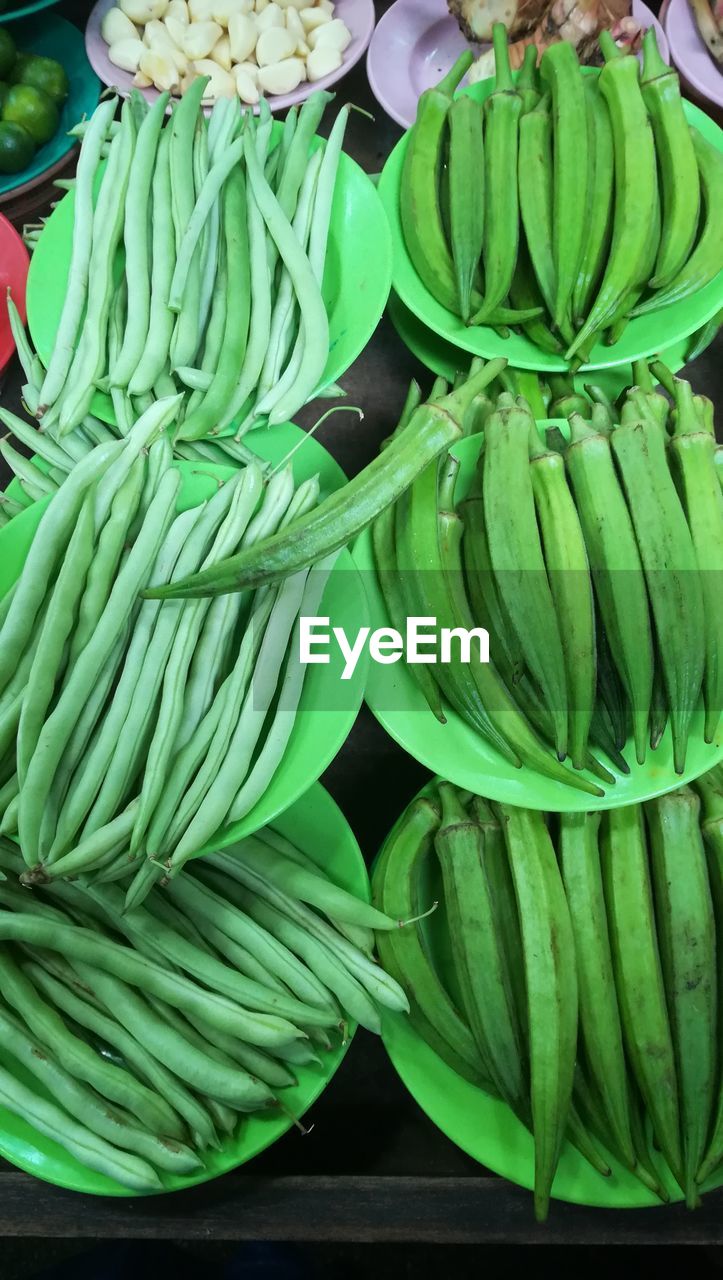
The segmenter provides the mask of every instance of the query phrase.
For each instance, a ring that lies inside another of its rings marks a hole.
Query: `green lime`
[[[0,115],[1,117],[3,107],[9,90],[9,85],[4,81],[0,81]]]
[[[13,39],[5,26],[0,29],[0,79],[4,79],[12,67],[16,59],[16,47]]]
[[[35,145],[32,137],[28,131],[20,125],[12,122],[0,121],[0,173],[7,174],[17,173],[26,168],[32,159],[35,151]]]
[[[59,118],[57,108],[52,100],[47,94],[31,85],[15,84],[9,90],[2,112],[2,120],[20,124],[29,132],[37,145],[41,146],[52,138],[58,128]]]
[[[53,59],[47,57],[33,56],[24,64],[15,83],[30,85],[46,93],[58,107],[62,106],[68,96],[69,84],[65,70],[62,65]]]
[[[25,52],[17,52],[8,76],[9,83],[13,84],[18,82],[25,66],[37,56],[33,54]]]

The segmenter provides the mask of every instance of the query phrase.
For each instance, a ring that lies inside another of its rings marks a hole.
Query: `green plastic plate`
[[[66,71],[70,86],[69,95],[61,110],[58,129],[52,138],[37,150],[26,168],[15,174],[0,174],[0,196],[32,182],[68,154],[76,144],[76,140],[68,136],[68,132],[80,119],[92,113],[98,102],[101,86],[87,59],[82,32],[71,23],[53,14],[46,14],[26,21],[11,31],[18,50],[53,58],[62,64]],[[0,24],[43,7],[38,4],[28,6],[16,14],[0,14]]]
[[[432,1050],[403,1015],[384,1012],[383,1040],[390,1058],[403,1083],[430,1120],[465,1153],[500,1176],[531,1190],[534,1178],[534,1139],[504,1103],[463,1079]],[[612,1173],[610,1177],[600,1176],[569,1143],[565,1143],[551,1193],[555,1199],[604,1208],[640,1208],[660,1205],[660,1201],[606,1151]],[[450,984],[450,963],[446,947],[438,943],[433,928],[436,913],[424,922],[425,936],[442,980]],[[657,1154],[654,1161],[672,1201],[684,1199],[665,1162]],[[704,1192],[723,1185],[723,1168],[705,1184]],[[439,896],[441,885],[430,878],[429,889],[430,900]],[[419,794],[425,794],[434,784],[428,783]],[[388,836],[390,840],[400,822]]]
[[[341,157],[333,203],[329,243],[322,290],[329,318],[330,332],[329,358],[317,391],[337,381],[362,352],[382,316],[391,285],[391,240],[387,220],[375,187],[359,166],[345,152]],[[67,286],[73,230],[74,194],[71,190],[62,200],[49,218],[33,252],[27,288],[28,324],[37,352],[46,365],[52,350]],[[92,412],[104,422],[115,422],[110,397],[97,392],[92,401]],[[116,260],[117,279],[122,271],[123,255],[119,250]],[[276,121],[272,137],[279,137],[283,126]]]
[[[433,772],[460,786],[497,801],[551,811],[581,811],[612,808],[653,798],[697,777],[723,759],[723,722],[712,744],[704,743],[702,709],[694,715],[684,775],[674,774],[671,737],[668,727],[659,746],[640,767],[636,762],[631,741],[623,753],[630,767],[630,775],[621,774],[602,756],[602,760],[616,778],[615,784],[606,787],[604,796],[596,797],[544,776],[527,767],[515,768],[445,704],[446,724],[442,724],[434,717],[402,659],[391,665],[371,664],[366,689],[367,704],[388,733],[409,753]],[[370,530],[366,530],[357,540],[353,552],[356,565],[362,573],[370,609],[372,628],[389,627],[389,618],[376,576]],[[455,497],[458,501],[469,493],[483,437],[476,434],[457,443],[451,452],[461,460]],[[583,775],[593,782],[599,781],[587,772]],[[556,424],[567,431],[566,421]]]
[[[209,1181],[247,1162],[284,1135],[316,1100],[341,1063],[356,1028],[351,1023],[347,1041],[324,1053],[322,1065],[297,1068],[297,1085],[280,1091],[279,1096],[286,1111],[252,1114],[242,1119],[236,1135],[224,1139],[220,1150],[206,1154],[204,1169],[186,1177],[160,1174],[165,1191],[175,1191]],[[339,808],[320,784],[315,784],[290,809],[274,821],[274,827],[289,838],[324,870],[334,882],[365,899],[369,900],[369,882],[364,862],[354,835]],[[40,1134],[24,1120],[0,1107],[0,1155],[23,1170],[53,1184],[88,1194],[126,1196],[133,1194],[110,1178],[88,1169],[54,1142]],[[0,1047],[0,1061],[34,1090],[42,1091],[37,1081],[6,1056]]]
[[[405,305],[393,290],[387,305],[387,312],[399,336],[407,347],[418,360],[434,373],[452,382],[457,373],[468,369],[472,358],[471,353],[461,350],[432,332]],[[622,390],[632,383],[632,365],[626,364],[614,368],[597,370],[594,379],[595,383],[603,388],[612,400],[616,399]],[[686,352],[692,340],[688,338],[657,354],[675,374],[686,364]],[[574,378],[575,387],[583,391],[585,382],[592,379],[586,374],[577,374]]]
[[[244,818],[228,827],[208,848],[225,846],[265,825],[295,802],[318,779],[346,740],[362,702],[369,660],[363,656],[352,678],[341,681],[344,662],[336,646],[331,647],[329,665],[313,664],[308,669],[294,727],[281,764],[263,796]],[[366,603],[362,582],[348,551],[342,551],[331,574],[322,601],[322,611],[330,617],[331,625],[342,626],[350,635],[365,621]],[[19,514],[0,531],[0,599],[18,575],[45,507],[51,499],[40,500]],[[234,470],[206,462],[197,470],[197,463],[177,462],[183,476],[178,505],[180,511],[209,497],[215,489],[216,478],[227,478]],[[278,462],[288,451],[288,439],[297,440],[301,429],[291,427],[272,432],[258,432],[270,461]],[[312,461],[314,455],[302,447],[294,457],[296,483],[320,470]],[[319,444],[315,449],[327,458],[326,482],[329,488],[337,488],[343,475]]]
[[[541,350],[523,335],[512,334],[506,339],[487,326],[466,327],[460,319],[437,302],[422,283],[414,268],[405,245],[400,216],[400,192],[401,174],[409,138],[409,130],[402,138],[387,160],[378,185],[378,190],[389,219],[393,245],[393,286],[402,301],[428,329],[454,346],[486,358],[505,356],[514,367],[561,372],[567,368],[565,360]],[[629,322],[619,342],[610,347],[598,342],[585,369],[611,368],[668,349],[697,330],[715,315],[723,304],[723,270],[709,285],[685,300]],[[689,102],[683,101],[687,119],[715,146],[723,152],[723,132],[706,114]],[[492,93],[494,80],[489,79],[462,90],[481,102]],[[585,73],[596,74],[595,69],[585,68]]]

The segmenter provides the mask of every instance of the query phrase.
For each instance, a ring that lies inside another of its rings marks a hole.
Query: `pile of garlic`
[[[210,76],[203,101],[236,96],[251,106],[263,95],[289,94],[305,80],[315,82],[339,69],[352,36],[344,22],[334,16],[333,0],[120,0],[103,17],[101,35],[109,46],[108,58],[114,65],[134,75],[134,85],[182,94],[197,76]]]

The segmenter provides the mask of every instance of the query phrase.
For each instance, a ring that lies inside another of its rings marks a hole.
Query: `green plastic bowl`
[[[435,717],[402,659],[391,665],[371,664],[366,689],[366,700],[373,713],[390,735],[411,755],[436,774],[451,780],[454,784],[497,801],[544,810],[563,812],[599,810],[640,802],[665,793],[696,778],[723,759],[723,721],[712,744],[703,742],[703,710],[694,714],[684,774],[674,773],[671,736],[669,725],[657,749],[649,753],[643,766],[637,765],[631,740],[622,753],[630,767],[629,776],[618,772],[600,752],[601,760],[616,778],[615,784],[605,787],[605,794],[598,798],[540,774],[525,765],[516,769],[445,703],[446,724],[441,724]],[[355,563],[363,576],[373,629],[391,625],[375,572],[371,534],[368,529],[358,538],[353,551]],[[469,493],[483,439],[480,434],[460,440],[450,451],[460,460],[455,499],[459,501]],[[599,786],[599,780],[587,771],[582,775]],[[565,432],[569,428],[565,420],[555,422]]]
[[[329,243],[322,290],[329,318],[330,336],[329,356],[317,393],[338,380],[366,347],[383,313],[391,286],[391,239],[386,217],[374,185],[358,164],[343,152],[340,162],[332,209]],[[67,287],[71,251],[75,193],[71,191],[62,199],[47,221],[32,256],[27,288],[28,325],[38,354],[46,366],[50,358]],[[106,423],[116,422],[109,396],[96,392],[91,407],[92,413]],[[116,278],[121,278],[124,256],[120,250],[115,260]],[[279,138],[283,126],[276,121],[272,137]],[[225,434],[232,434],[235,428],[233,423]]]
[[[203,852],[225,846],[269,823],[296,801],[318,779],[345,742],[361,705],[368,669],[368,654],[362,657],[351,679],[341,681],[344,661],[336,645],[331,648],[329,665],[309,665],[294,727],[282,761],[263,796],[242,820],[224,829],[223,834],[205,846]],[[334,624],[351,633],[366,620],[366,603],[363,585],[349,552],[341,551],[326,587],[321,608]],[[45,508],[52,499],[46,498],[33,504],[0,530],[0,599],[17,578]],[[183,479],[177,506],[180,511],[207,499],[214,491],[217,480],[233,475],[233,469],[209,463],[178,462]],[[265,432],[269,459],[277,463],[288,450],[281,443],[286,433],[283,427],[281,433]],[[318,471],[303,447],[294,457],[296,483]],[[344,476],[328,456],[327,485],[336,470],[337,477]],[[301,434],[299,428],[289,428],[292,438]],[[328,488],[339,488],[339,477]],[[325,454],[321,446],[315,448]]]
[[[470,353],[454,346],[428,329],[404,304],[393,290],[387,305],[387,312],[398,335],[416,358],[436,375],[452,382],[457,374],[468,370],[473,357]],[[590,375],[576,374],[573,380],[576,388],[583,392],[585,382],[593,381],[605,391],[613,401],[620,393],[633,382],[632,365],[624,364],[614,368],[597,370],[593,379]],[[686,352],[692,341],[688,338],[657,354],[675,374],[686,364]]]
[[[532,1190],[534,1181],[534,1140],[506,1104],[463,1079],[432,1050],[403,1015],[384,1012],[382,1038],[397,1074],[426,1115],[452,1142],[480,1164],[520,1186]],[[553,1199],[603,1208],[629,1209],[659,1206],[661,1202],[606,1151],[612,1174],[606,1178],[597,1173],[571,1144],[565,1142],[552,1189]],[[435,944],[433,916],[422,925],[437,968],[449,990],[451,965],[443,947]],[[682,1201],[683,1195],[663,1159],[655,1152],[655,1164],[672,1201]],[[709,1178],[703,1189],[708,1192],[723,1184],[723,1168]],[[439,897],[440,886],[431,882],[430,874],[428,901]],[[434,784],[430,782],[419,794],[426,794]],[[395,834],[398,822],[387,840]]]
[[[278,1097],[286,1110],[251,1114],[241,1119],[236,1134],[223,1139],[221,1149],[205,1154],[205,1168],[187,1177],[160,1174],[166,1193],[205,1183],[246,1163],[284,1135],[320,1095],[344,1057],[356,1027],[350,1023],[347,1041],[324,1053],[321,1065],[296,1068],[297,1085],[281,1090]],[[354,836],[340,809],[320,784],[316,784],[288,810],[274,821],[274,828],[290,839],[339,885],[369,901],[369,882],[365,864]],[[53,1141],[38,1133],[30,1124],[0,1106],[0,1155],[21,1169],[55,1185],[87,1194],[127,1197],[135,1194],[110,1178],[88,1169]],[[18,1078],[43,1096],[48,1096],[35,1078],[0,1049],[0,1062]]]
[[[506,340],[488,326],[466,327],[460,319],[437,302],[421,281],[407,252],[400,216],[400,190],[402,169],[409,139],[409,130],[393,150],[383,169],[378,188],[391,228],[393,247],[393,287],[403,302],[428,329],[454,346],[486,358],[505,356],[514,367],[547,371],[565,371],[568,366],[564,359],[541,350],[525,336],[512,333]],[[723,307],[723,271],[702,290],[678,303],[633,320],[627,326],[619,342],[609,347],[599,342],[592,350],[590,360],[582,369],[611,368],[667,349],[698,330]],[[686,118],[715,146],[723,152],[723,131],[702,111],[684,99]],[[493,78],[469,86],[463,91],[481,102],[491,94],[494,84]],[[595,68],[583,68],[586,74],[598,74]]]

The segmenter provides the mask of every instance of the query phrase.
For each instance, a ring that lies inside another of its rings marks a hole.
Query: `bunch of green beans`
[[[67,290],[54,344],[33,408],[45,432],[61,440],[85,426],[95,390],[110,392],[118,429],[123,433],[151,398],[181,393],[176,425],[177,439],[189,442],[236,431],[237,440],[253,426],[286,422],[317,392],[329,354],[329,323],[321,290],[329,236],[332,204],[349,106],[341,108],[325,146],[311,150],[322,113],[333,96],[318,90],[288,114],[278,146],[273,140],[270,108],[262,101],[257,119],[236,101],[219,98],[208,120],[200,106],[207,78],[199,77],[164,122],[169,96],[162,93],[152,107],[134,90],[115,121],[116,99],[104,101],[83,128],[74,196],[73,238]]]
[[[205,1154],[236,1132],[244,1114],[284,1105],[284,1089],[297,1083],[294,1069],[309,1065],[321,1068],[334,1036],[347,1036],[349,1019],[378,1033],[382,1008],[407,1011],[405,993],[372,958],[373,930],[391,930],[397,922],[337,885],[279,832],[269,828],[210,859],[211,868],[174,882],[169,895],[155,889],[144,907],[126,911],[123,893],[112,883],[85,885],[54,881],[29,895],[16,885],[25,865],[15,845],[0,838],[0,867],[6,879],[0,888],[0,1030],[3,1039],[0,1102],[87,1165],[139,1193],[162,1190],[168,1176],[191,1175],[204,1164]]]
[[[173,875],[228,824],[250,812],[283,761],[303,689],[306,667],[298,661],[298,616],[317,613],[335,557],[326,557],[312,570],[292,574],[278,586],[218,599],[165,605],[140,599],[144,587],[160,586],[215,563],[282,530],[316,505],[320,488],[316,476],[295,488],[289,463],[265,480],[257,463],[238,469],[203,505],[175,513],[180,479],[166,434],[178,410],[178,395],[154,402],[122,440],[106,439],[77,460],[44,509],[21,575],[0,604],[0,827],[18,839],[26,865],[25,881],[32,884],[79,875],[128,880],[127,905],[137,905],[163,873]]]

